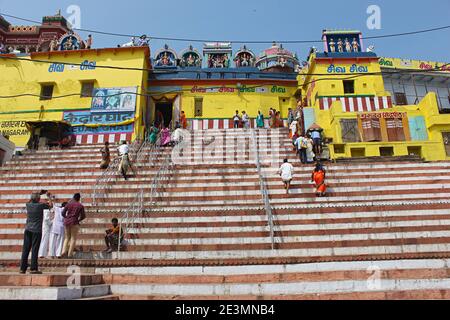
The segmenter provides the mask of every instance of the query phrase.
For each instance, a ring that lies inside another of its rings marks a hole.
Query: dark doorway
[[[4,165],[3,164],[3,161],[5,157],[6,153],[7,152],[2,149],[0,149],[0,166]]]
[[[173,104],[171,103],[166,102],[164,103],[156,103],[155,114],[155,123],[158,127],[161,123],[161,115],[162,115],[164,122],[164,127],[168,127],[172,121],[173,113]]]

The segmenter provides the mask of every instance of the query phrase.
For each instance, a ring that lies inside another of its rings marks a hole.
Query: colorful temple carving
[[[255,54],[244,45],[236,54],[234,60],[235,64],[237,68],[246,67],[255,67],[256,61]]]
[[[207,68],[231,68],[232,47],[232,43],[205,43],[203,50],[203,54],[205,58],[207,64]]]
[[[362,35],[360,31],[350,31],[328,30],[324,30],[323,32],[324,52],[329,53],[357,53],[363,51],[362,39]]]
[[[168,45],[164,45],[166,46],[155,54],[155,58],[153,64],[155,68],[176,68],[178,65],[178,58],[177,54],[174,50],[170,49]]]
[[[191,45],[189,48],[181,52],[180,57],[180,64],[179,62],[180,67],[185,68],[201,67],[202,65],[202,59],[200,53]]]

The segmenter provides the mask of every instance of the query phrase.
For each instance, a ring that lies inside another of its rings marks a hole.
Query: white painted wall
[[[5,138],[1,135],[0,136],[0,149],[6,152],[6,154],[3,160],[0,164],[1,167],[5,162],[10,161],[13,156],[15,152],[15,144]]]

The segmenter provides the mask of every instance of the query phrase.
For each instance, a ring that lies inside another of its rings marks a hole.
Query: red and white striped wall
[[[210,130],[229,129],[233,129],[234,125],[233,120],[229,119],[190,119],[190,129],[195,130]],[[256,119],[252,119],[251,123],[252,127],[256,127]],[[265,118],[265,127],[269,129],[269,120]],[[288,121],[283,119],[284,123],[285,128],[288,126]]]
[[[113,134],[103,134],[81,135],[76,135],[76,140],[77,144],[101,144],[107,141],[110,143],[117,143],[121,141],[125,140],[129,142],[132,141],[132,137],[133,133],[117,133]]]
[[[319,99],[320,103],[320,110],[328,110],[331,108],[333,101],[342,101],[343,112],[371,112],[391,108],[393,107],[392,101],[392,97],[334,97],[332,98],[323,98]]]

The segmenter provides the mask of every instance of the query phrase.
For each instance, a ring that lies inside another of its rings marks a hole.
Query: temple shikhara
[[[317,30],[318,45],[300,53],[293,44],[273,42],[257,50],[248,44],[225,42],[185,43],[181,48],[170,42],[156,47],[147,35],[134,37],[126,44],[102,48],[96,47],[92,36],[73,29],[61,13],[43,18],[41,25],[17,26],[0,17],[0,299],[32,297],[36,299],[333,299],[449,299],[448,270],[450,255],[450,63],[381,56],[360,30]],[[86,213],[73,253],[60,259],[38,260],[44,275],[19,273],[27,215],[25,204],[37,190],[49,191],[60,204],[80,193]],[[81,289],[63,290],[67,277],[51,271],[76,265],[86,271]],[[376,265],[384,276],[372,285],[363,276]],[[109,238],[116,231],[116,244]]]

